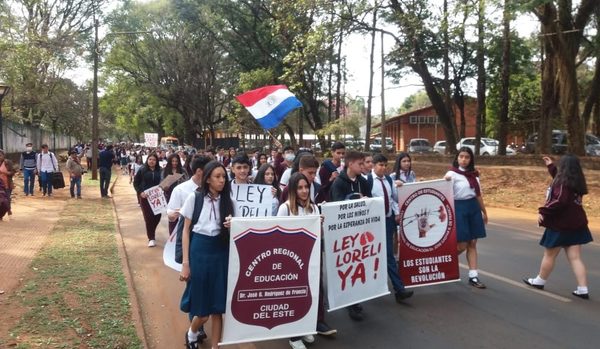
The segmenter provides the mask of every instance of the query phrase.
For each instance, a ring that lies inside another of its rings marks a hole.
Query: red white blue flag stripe
[[[289,91],[285,85],[272,85],[245,92],[235,98],[244,106],[263,128],[268,129],[276,127],[283,121],[290,111],[302,107],[302,103]]]

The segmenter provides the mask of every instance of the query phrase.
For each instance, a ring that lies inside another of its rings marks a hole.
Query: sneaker
[[[185,343],[186,349],[199,349],[198,340],[190,342],[189,338],[188,337],[187,331],[186,329],[185,336]]]
[[[537,289],[542,290],[544,289],[544,285],[534,284],[534,279],[532,278],[524,278],[522,279],[524,283],[532,287]]]
[[[148,245],[148,247],[155,247],[156,245],[155,240],[149,240]]]
[[[414,292],[415,291],[410,291],[404,290],[395,293],[395,297],[397,302],[401,302],[404,300],[409,298],[413,296]]]
[[[572,292],[573,295],[580,298],[588,300],[589,298],[589,293],[580,293],[576,290]]]
[[[319,335],[328,336],[333,335],[337,333],[337,330],[332,328],[327,324],[324,322],[317,322],[316,330]]]
[[[473,278],[469,278],[469,283],[470,285],[480,289],[485,289],[486,287],[486,285],[481,282],[478,278],[479,277],[471,277]]]
[[[364,315],[362,309],[363,308],[356,304],[347,307],[349,316],[352,320],[358,321],[362,321],[364,319]]]
[[[313,335],[306,335],[302,337],[302,341],[308,344],[310,344],[314,343],[315,339]]]
[[[307,349],[303,341],[301,339],[295,341],[289,340],[289,344],[292,349]]]

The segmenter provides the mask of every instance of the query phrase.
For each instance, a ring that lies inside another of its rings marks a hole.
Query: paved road
[[[534,276],[537,272],[543,249],[537,244],[542,230],[536,226],[536,215],[489,208],[491,220],[488,229],[488,237],[479,244],[481,278],[489,287],[484,290],[475,289],[466,283],[465,259],[461,256],[463,281],[455,283],[415,289],[415,296],[403,304],[397,304],[391,295],[364,303],[367,319],[362,322],[353,322],[344,311],[336,311],[327,315],[328,322],[340,331],[335,339],[318,337],[312,348],[582,348],[597,347],[600,340],[600,244],[592,243],[584,247],[583,255],[588,271],[591,300],[586,301],[570,296],[576,283],[563,254],[559,259],[556,268],[544,292],[528,288],[520,281],[523,276]],[[159,246],[154,249],[147,249],[142,217],[130,186],[121,177],[115,189],[115,202],[135,287],[140,303],[144,325],[150,349],[168,349],[182,347],[182,338],[187,325],[185,317],[177,308],[182,286],[177,280],[177,274],[162,265],[162,247],[166,238],[166,223],[162,224],[158,235]],[[287,341],[283,339],[230,347],[269,349],[289,348]]]

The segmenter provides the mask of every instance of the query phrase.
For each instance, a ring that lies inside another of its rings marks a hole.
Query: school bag
[[[180,216],[178,222],[176,226],[176,235],[175,258],[175,262],[181,264],[183,260],[182,243],[183,230],[184,226],[185,217]],[[192,230],[198,220],[203,206],[204,200],[204,195],[196,190],[195,193],[195,201],[194,208],[192,216],[191,226]],[[190,235],[190,243],[193,236],[193,232],[191,230]]]
[[[373,187],[373,185],[374,179],[372,173],[369,173],[367,176],[367,182],[371,191]],[[386,180],[387,180],[390,185],[393,191],[394,189],[393,181],[392,179],[389,175],[385,175]]]

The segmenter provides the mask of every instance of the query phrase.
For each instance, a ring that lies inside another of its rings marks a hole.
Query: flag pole
[[[266,131],[273,140],[276,146],[281,147],[282,145],[271,132],[271,131],[267,129]]]

